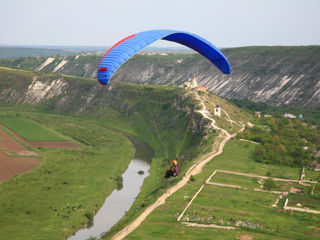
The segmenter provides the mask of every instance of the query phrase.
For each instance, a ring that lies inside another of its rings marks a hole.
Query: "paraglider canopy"
[[[188,47],[196,51],[208,59],[222,72],[226,74],[230,74],[230,66],[228,61],[221,51],[208,41],[197,35],[183,31],[165,30],[153,30],[136,33],[123,39],[111,47],[104,55],[98,67],[97,76],[98,81],[103,85],[108,84],[109,80],[114,73],[123,63],[140,50],[156,41],[160,39],[179,43]]]

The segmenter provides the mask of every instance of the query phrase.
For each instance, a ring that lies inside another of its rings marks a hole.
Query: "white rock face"
[[[63,60],[54,68],[53,72],[56,72],[64,66],[68,61],[67,60]]]
[[[50,82],[46,83],[42,83],[42,82],[35,79],[34,80],[31,85],[30,84],[26,93],[26,102],[31,103],[38,103],[42,100],[45,99],[49,99],[62,93],[63,89],[67,84],[67,83],[60,79],[54,80]]]
[[[34,70],[36,71],[40,71],[45,67],[51,63],[56,59],[54,58],[51,57],[47,58],[45,62],[44,62],[39,66]]]

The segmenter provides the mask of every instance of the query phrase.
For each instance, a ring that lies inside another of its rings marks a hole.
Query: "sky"
[[[93,46],[110,46],[127,36],[137,32],[154,29],[170,29],[188,31],[204,37],[218,47],[227,47],[273,45],[320,45],[320,0],[0,0],[0,44],[25,45],[55,45],[70,46],[74,45]],[[154,47],[170,47],[178,45],[165,41],[157,41]]]

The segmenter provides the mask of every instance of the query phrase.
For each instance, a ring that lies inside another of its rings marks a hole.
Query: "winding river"
[[[154,153],[150,145],[141,139],[133,135],[125,134],[125,135],[133,144],[136,150],[135,155],[125,172],[122,174],[123,180],[123,188],[120,190],[114,190],[106,199],[103,205],[94,217],[92,223],[89,224],[75,233],[76,234],[72,236],[67,240],[85,240],[91,237],[99,238],[120,220],[124,216],[125,212],[129,210],[139,193],[144,180],[149,175],[148,170],[149,170]],[[143,171],[143,174],[139,174],[139,171]]]

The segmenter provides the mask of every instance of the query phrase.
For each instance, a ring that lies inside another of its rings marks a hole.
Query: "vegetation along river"
[[[123,187],[119,190],[115,189],[106,199],[103,205],[94,217],[92,222],[81,229],[67,240],[84,240],[93,237],[99,238],[121,219],[124,215],[131,207],[140,191],[142,185],[145,178],[149,175],[148,171],[150,167],[154,152],[150,145],[144,141],[142,139],[132,135],[125,134],[128,139],[133,143],[136,151],[134,156],[125,172],[122,174],[123,180]]]

